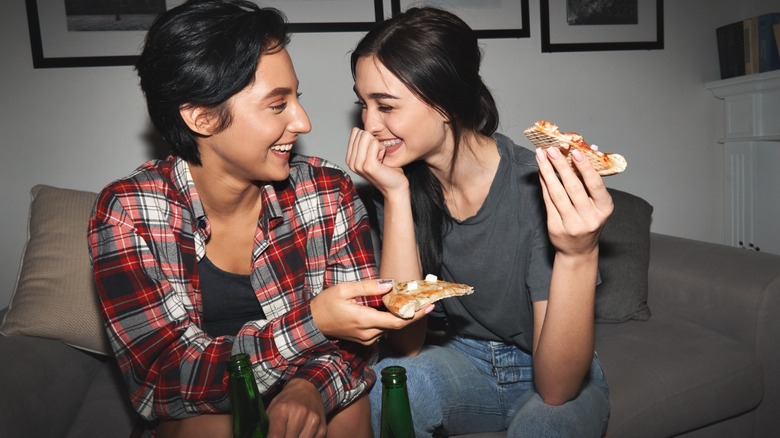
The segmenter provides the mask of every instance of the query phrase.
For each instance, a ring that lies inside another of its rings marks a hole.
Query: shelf
[[[762,251],[780,254],[780,235],[777,231],[777,225],[780,221],[780,205],[777,201],[777,189],[780,185],[780,146],[780,109],[780,70],[709,82],[704,86],[724,103],[724,135],[718,142],[723,144],[725,193],[724,243],[734,246],[747,246],[760,247]]]
[[[705,84],[705,88],[709,89],[715,97],[722,99],[731,96],[760,92],[765,92],[773,90],[780,90],[780,70],[766,72],[736,77],[723,80],[709,82]]]
[[[780,135],[769,135],[765,136],[750,136],[734,137],[722,138],[718,140],[718,144],[733,143],[761,142],[780,142]]]

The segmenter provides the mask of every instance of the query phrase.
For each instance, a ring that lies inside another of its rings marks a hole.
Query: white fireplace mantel
[[[726,211],[724,244],[780,254],[780,70],[738,77],[704,84],[716,97],[725,101],[725,137],[719,140],[725,147],[725,191]]]

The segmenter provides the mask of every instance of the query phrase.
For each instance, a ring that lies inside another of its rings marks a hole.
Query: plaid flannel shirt
[[[286,181],[262,187],[262,211],[256,231],[250,280],[267,319],[246,323],[236,336],[210,337],[200,328],[202,307],[197,263],[205,254],[205,243],[210,234],[209,222],[192,181],[187,163],[175,157],[147,162],[129,176],[108,185],[100,194],[88,226],[90,253],[107,332],[136,410],[146,419],[189,417],[201,413],[230,411],[225,361],[234,353],[249,353],[260,392],[273,396],[290,378],[306,378],[321,392],[327,413],[347,404],[366,391],[377,378],[370,367],[376,349],[344,341],[328,339],[317,328],[310,311],[310,300],[324,289],[341,282],[375,278],[376,270],[367,213],[346,173],[322,159],[292,155],[290,176]],[[362,299],[361,303],[377,307],[381,298]]]

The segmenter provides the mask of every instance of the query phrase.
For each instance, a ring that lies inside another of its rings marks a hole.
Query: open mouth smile
[[[397,139],[385,140],[381,141],[381,143],[386,149],[385,148],[385,153],[391,153],[397,150],[403,142],[402,140],[395,138]]]
[[[272,146],[270,149],[276,153],[282,154],[286,154],[290,152],[293,147],[292,143],[289,144],[277,145]]]

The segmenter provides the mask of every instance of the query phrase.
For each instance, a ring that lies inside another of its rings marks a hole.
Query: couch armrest
[[[6,336],[0,335],[0,409],[0,436],[7,437],[36,436],[45,437],[65,437],[71,424],[83,401],[95,373],[106,359],[94,356],[54,340],[22,335]]]
[[[756,437],[780,428],[780,373],[780,349],[777,344],[780,337],[780,256],[732,247],[652,233],[650,258],[648,303],[653,315],[665,315],[692,322],[742,342],[755,350],[763,368],[764,398],[756,417]]]
[[[780,256],[682,238],[652,233],[649,272],[648,303],[653,313],[679,317],[731,337],[755,347],[763,342],[765,346],[772,339],[780,339]]]

